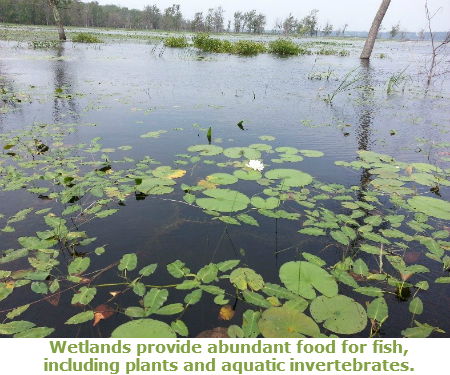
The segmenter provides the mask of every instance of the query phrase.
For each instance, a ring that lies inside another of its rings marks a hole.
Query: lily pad
[[[284,306],[282,307],[272,307],[264,311],[261,318],[258,323],[259,329],[264,337],[269,338],[294,338],[305,337],[304,335],[316,337],[320,334],[320,330],[317,324],[308,316],[297,310]]]
[[[318,266],[308,262],[302,261],[298,262],[289,262],[282,265],[279,272],[280,279],[288,289],[308,299],[314,299],[316,294],[313,288],[317,289],[319,292],[328,297],[336,296],[338,292],[338,285],[332,276],[326,271]]]
[[[256,170],[248,170],[250,171],[244,170],[237,170],[233,172],[233,175],[238,178],[244,180],[258,180],[262,178],[262,173]]]
[[[236,183],[239,179],[237,177],[230,174],[224,173],[214,173],[214,174],[207,176],[206,179],[209,182],[220,185],[227,185]]]
[[[358,303],[351,298],[343,295],[336,295],[336,296],[329,298],[325,296],[321,296],[312,301],[310,308],[311,315],[319,323],[324,322],[323,327],[331,331],[340,334],[354,334],[362,331],[367,326],[367,315],[365,309]]]
[[[267,198],[269,199],[264,199],[260,197],[252,197],[250,201],[251,204],[255,207],[261,209],[265,209],[270,210],[275,208],[278,207],[280,202],[279,199],[272,197]]]
[[[247,147],[231,147],[233,148],[229,148],[225,149],[223,153],[227,156],[231,158],[239,158],[243,157],[249,159],[257,159],[261,158],[261,154],[258,150]]]
[[[314,150],[300,150],[300,153],[307,157],[320,157],[324,156],[324,153],[320,151]]]
[[[282,179],[282,185],[285,185],[289,187],[301,187],[305,186],[309,184],[313,181],[313,177],[306,173],[293,169],[275,169],[269,171],[265,173],[265,178],[272,180]]]
[[[111,335],[112,338],[175,338],[176,334],[175,333],[170,326],[163,322],[151,319],[138,319],[121,325],[114,330]]]
[[[196,145],[188,148],[188,151],[193,152],[199,152],[199,155],[206,156],[213,156],[221,154],[223,152],[223,148],[218,146],[212,145]]]
[[[209,189],[202,192],[206,195],[211,198],[198,198],[196,202],[201,207],[207,210],[217,211],[222,212],[236,212],[245,209],[251,200],[245,195],[237,191],[232,190],[228,189]]]

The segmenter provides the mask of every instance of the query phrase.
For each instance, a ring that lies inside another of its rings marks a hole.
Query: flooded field
[[[317,336],[449,337],[450,275],[450,85],[443,75],[427,91],[424,63],[431,49],[428,42],[379,41],[370,63],[359,60],[363,39],[294,39],[312,53],[284,58],[268,53],[251,57],[203,52],[192,46],[180,49],[164,47],[161,34],[92,30],[106,43],[88,44],[67,42],[52,48],[33,47],[29,42],[48,32],[46,28],[19,30],[2,26],[0,45],[0,245],[0,334],[33,337],[133,337],[142,333],[150,337],[194,336],[219,326],[232,337],[292,337]],[[254,39],[266,44],[278,37],[266,36]]]

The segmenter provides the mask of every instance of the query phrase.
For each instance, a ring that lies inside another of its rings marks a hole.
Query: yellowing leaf
[[[198,186],[201,186],[206,188],[207,189],[216,189],[217,186],[218,185],[205,180],[201,180],[198,182]]]
[[[229,305],[226,305],[221,308],[218,319],[221,320],[231,320],[235,314],[235,310]]]
[[[174,172],[168,175],[167,178],[172,179],[180,178],[184,176],[186,174],[186,170],[177,169],[179,170],[174,170]]]

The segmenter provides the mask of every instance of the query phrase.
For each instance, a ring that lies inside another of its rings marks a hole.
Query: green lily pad
[[[299,150],[304,156],[309,157],[320,157],[324,156],[324,153],[320,151],[314,150]]]
[[[225,149],[223,153],[227,156],[231,158],[239,158],[243,157],[249,159],[257,159],[261,158],[261,154],[258,150],[247,147],[231,147],[233,148],[229,148]]]
[[[228,189],[209,189],[202,192],[211,198],[198,198],[196,202],[201,207],[207,210],[217,211],[222,212],[236,212],[245,209],[250,202],[250,199],[245,195],[237,191],[232,190]]]
[[[277,152],[286,154],[293,155],[297,154],[299,151],[298,149],[291,147],[279,147],[275,149]]]
[[[214,184],[225,185],[233,184],[237,182],[238,178],[237,177],[230,174],[224,173],[215,173],[206,177],[206,180]]]
[[[264,199],[260,197],[252,197],[250,201],[251,204],[255,207],[261,209],[265,209],[270,210],[275,208],[278,207],[280,202],[279,199],[272,197],[267,198],[269,199]]]
[[[248,170],[250,171],[244,170],[237,170],[233,172],[233,175],[238,178],[244,180],[258,180],[262,178],[262,173],[256,170]]]
[[[193,152],[199,152],[199,155],[206,156],[213,156],[221,154],[223,152],[223,148],[218,146],[212,145],[196,145],[188,148],[188,151]]]
[[[308,262],[302,261],[298,262],[289,262],[282,265],[279,272],[280,279],[288,289],[308,299],[314,299],[316,294],[313,288],[317,289],[321,293],[328,297],[336,296],[338,292],[338,285],[332,276],[326,271],[318,266]]]
[[[267,144],[252,144],[248,146],[250,147],[249,148],[255,149],[261,151],[268,151],[272,150],[272,146]]]
[[[112,338],[177,338],[175,333],[170,326],[163,322],[151,319],[138,319],[121,325],[114,330],[111,335]]]
[[[298,310],[285,306],[281,307],[272,307],[264,311],[261,318],[258,323],[258,327],[264,337],[269,338],[294,338],[305,337],[304,335],[316,337],[320,334],[320,329],[314,320]]]
[[[408,199],[408,204],[415,210],[423,213],[430,216],[445,220],[450,220],[450,202],[435,198],[431,197],[417,196]]]
[[[275,169],[269,171],[265,173],[265,178],[272,180],[282,179],[282,185],[285,185],[289,187],[301,187],[305,186],[309,184],[313,181],[313,177],[306,173],[293,169]]]
[[[319,323],[324,322],[323,327],[335,333],[342,334],[354,334],[362,331],[367,326],[367,315],[365,309],[351,298],[343,295],[336,295],[336,296],[329,298],[325,296],[321,296],[312,301],[310,308],[311,315]]]

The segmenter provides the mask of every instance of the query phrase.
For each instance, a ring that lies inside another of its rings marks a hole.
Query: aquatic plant
[[[356,85],[362,78],[362,77],[359,72],[359,68],[357,67],[348,72],[344,77],[338,87],[330,94],[329,93],[325,99],[324,99],[326,103],[331,104],[336,95],[343,92],[348,91],[356,87]]]
[[[103,41],[96,36],[88,33],[82,33],[84,32],[80,33],[79,33],[73,37],[72,38],[72,42],[79,43],[103,43]]]
[[[401,86],[402,84],[402,91],[403,93],[408,79],[409,78],[405,73],[409,66],[408,66],[402,71],[397,73],[393,73],[389,79],[387,89],[387,93],[390,94],[396,88]]]
[[[235,53],[239,55],[243,55],[247,56],[256,55],[260,53],[264,53],[266,52],[266,48],[264,44],[260,42],[251,41],[249,40],[238,40],[234,45],[234,49]]]
[[[184,48],[188,46],[189,45],[188,42],[187,38],[183,35],[183,36],[176,37],[178,36],[171,36],[167,38],[164,39],[164,46],[174,48]]]
[[[1,233],[11,233],[23,222],[32,218],[41,222],[43,231],[18,236],[16,246],[3,252],[0,261],[0,300],[12,301],[17,292],[36,294],[38,298],[24,305],[7,308],[5,319],[0,325],[0,334],[18,337],[44,337],[53,334],[55,327],[36,327],[32,321],[19,320],[21,315],[39,303],[56,300],[61,293],[71,293],[71,305],[84,307],[66,318],[66,325],[101,324],[101,320],[126,316],[132,320],[123,324],[122,320],[111,333],[111,337],[164,337],[189,336],[189,330],[179,314],[188,314],[189,307],[203,300],[211,300],[220,307],[234,299],[248,306],[242,317],[242,323],[230,325],[227,333],[232,337],[325,337],[325,333],[352,335],[369,328],[368,336],[376,335],[390,316],[386,295],[393,294],[408,299],[406,291],[415,291],[408,305],[413,318],[423,313],[424,305],[420,296],[427,292],[432,276],[428,267],[418,262],[407,264],[405,259],[409,246],[420,247],[425,257],[449,268],[450,258],[444,254],[450,247],[448,230],[443,230],[443,223],[450,221],[450,203],[441,199],[420,194],[420,190],[450,185],[449,172],[427,163],[403,163],[390,156],[361,150],[356,161],[335,163],[340,167],[371,170],[376,177],[364,188],[322,183],[296,167],[271,168],[262,174],[264,160],[293,166],[307,158],[323,158],[323,152],[286,146],[276,147],[264,143],[225,148],[211,144],[200,144],[189,147],[186,154],[176,156],[194,165],[201,160],[221,160],[216,166],[227,170],[207,175],[193,185],[187,185],[185,170],[159,164],[148,156],[138,161],[126,158],[114,162],[109,156],[116,151],[103,146],[98,136],[88,144],[65,146],[65,135],[76,131],[73,125],[38,125],[28,129],[0,135],[4,153],[0,155],[0,190],[5,191],[25,190],[39,198],[55,202],[52,206],[37,210],[32,207],[20,210],[10,217],[0,217],[4,224]],[[179,203],[188,204],[210,216],[212,222],[221,222],[225,225],[258,225],[262,216],[274,220],[294,220],[300,223],[299,235],[306,237],[323,236],[342,252],[342,259],[335,264],[329,263],[316,254],[301,252],[302,260],[286,261],[278,271],[279,281],[268,281],[249,265],[240,265],[240,258],[208,263],[197,270],[191,270],[182,259],[170,263],[162,270],[176,280],[162,286],[151,280],[153,273],[162,271],[157,262],[150,263],[139,254],[131,252],[119,256],[116,261],[95,272],[91,268],[91,259],[106,253],[105,246],[92,244],[97,240],[78,228],[91,220],[103,220],[118,212],[121,204],[131,196],[162,198],[171,194],[171,200],[176,202],[175,189],[177,185],[183,196]],[[443,332],[440,328],[417,322],[414,327],[405,327],[401,335],[421,337]],[[101,284],[97,278],[107,272],[120,275],[117,283]],[[240,180],[254,185],[252,196],[234,187]],[[335,211],[325,208],[323,202],[328,200],[340,203]],[[450,283],[450,276],[436,275],[435,284]],[[143,135],[150,140],[166,134],[160,131]],[[67,252],[69,262],[60,262],[60,252]],[[369,300],[366,307],[356,301],[362,296]],[[122,298],[125,290],[134,293],[134,298]],[[378,260],[377,271],[371,264],[373,255]],[[21,259],[27,262],[27,267],[18,269]],[[102,289],[109,292],[106,302]],[[130,146],[121,146],[125,152]]]
[[[306,54],[310,54],[310,51],[293,42],[289,39],[284,38],[280,38],[279,40],[273,41],[269,43],[269,52],[283,56]]]
[[[40,41],[35,41],[29,42],[29,44],[30,48],[37,49],[54,49],[59,47],[60,46],[60,42],[59,41],[51,40],[44,40]]]

